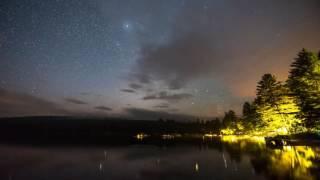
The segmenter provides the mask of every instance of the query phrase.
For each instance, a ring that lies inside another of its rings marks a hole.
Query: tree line
[[[237,117],[234,111],[231,110],[225,113],[225,115],[222,121],[222,134],[241,134],[264,135],[282,135],[295,134],[307,132],[320,132],[320,51],[318,54],[304,49],[302,49],[294,60],[290,67],[289,75],[286,81],[282,82],[278,80],[274,74],[264,74],[257,85],[255,99],[251,102],[246,102],[243,104],[242,117]]]

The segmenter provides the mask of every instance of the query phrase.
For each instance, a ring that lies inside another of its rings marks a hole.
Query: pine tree
[[[242,114],[244,118],[251,116],[250,115],[252,110],[251,109],[251,104],[249,102],[245,102],[243,105]]]
[[[291,65],[291,69],[287,83],[289,87],[293,92],[295,97],[297,97],[298,101],[298,105],[300,106],[301,110],[301,116],[306,118],[306,122],[305,123],[307,127],[314,127],[320,120],[320,53],[317,55],[304,49],[298,54],[298,56],[295,60]]]
[[[259,116],[256,111],[256,107],[254,103],[245,102],[243,105],[243,107],[242,112],[243,116],[241,120],[242,123],[247,134],[248,133],[253,133],[256,131],[258,131],[261,124],[261,122]]]
[[[228,110],[230,111],[226,112],[222,122],[224,127],[235,127],[236,121],[237,121],[237,117],[234,111],[232,110]]]
[[[263,130],[264,133],[269,135],[272,134],[287,134],[291,132],[295,132],[296,128],[300,127],[300,120],[297,115],[300,110],[296,103],[296,101],[292,95],[287,87],[276,80],[276,77],[270,74],[265,74],[259,82],[257,88],[257,97],[255,101],[256,106],[257,106],[256,110],[259,115],[262,122]]]
[[[260,105],[268,103],[272,104],[273,103],[276,101],[276,97],[275,93],[277,88],[278,88],[279,84],[277,81],[275,76],[271,74],[265,74],[261,77],[263,78],[258,82],[258,84],[256,92],[257,96],[255,100],[255,104]]]

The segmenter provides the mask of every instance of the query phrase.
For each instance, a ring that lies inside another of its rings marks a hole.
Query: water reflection
[[[28,147],[0,146],[0,179],[14,179],[18,180],[27,179],[63,179],[75,179],[79,180],[86,179],[109,179],[113,180],[118,179],[173,179],[320,179],[320,147],[298,146],[286,146],[276,149],[266,147],[265,143],[257,139],[238,139],[226,137],[221,140],[213,139],[203,141],[200,143],[163,145],[165,144],[135,144],[126,146],[86,147],[70,147],[66,148],[50,147]]]
[[[225,144],[225,149],[233,160],[239,162],[244,155],[248,155],[251,159],[251,163],[256,173],[261,174],[270,179],[320,179],[320,147],[296,146],[286,146],[275,148],[267,148],[264,142],[259,139],[235,140],[231,140],[227,138],[223,139]]]
[[[271,178],[275,177],[279,179],[319,179],[319,159],[320,161],[319,154],[319,148],[314,148],[302,146],[296,147],[287,146],[282,149],[278,149],[264,153],[263,155],[257,156],[252,160],[252,163],[258,171],[262,173]]]
[[[199,164],[197,163],[195,163],[195,171],[198,172],[199,170]]]

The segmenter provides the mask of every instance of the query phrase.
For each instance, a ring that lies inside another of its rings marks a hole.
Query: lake
[[[215,140],[199,140],[199,142],[176,142],[165,141],[161,143],[146,143],[139,141],[130,144],[89,146],[83,145],[70,146],[62,145],[47,146],[15,145],[0,145],[0,179],[3,180],[59,180],[91,180],[100,179],[117,180],[134,179],[147,180],[168,179],[172,180],[183,179],[198,179],[202,180],[213,179],[312,179],[320,179],[320,148],[307,146],[288,146],[272,148],[266,147],[265,143],[261,141],[241,140],[230,139],[222,140],[217,139]]]

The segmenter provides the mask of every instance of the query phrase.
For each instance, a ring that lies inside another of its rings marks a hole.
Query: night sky
[[[211,117],[220,116],[230,109],[240,112],[242,103],[247,100],[253,100],[257,82],[264,73],[274,73],[280,81],[286,79],[290,64],[302,47],[315,51],[320,50],[320,0],[314,0],[161,0],[16,0],[1,0],[0,5],[0,116],[59,115],[88,116],[116,116],[145,119],[155,119],[161,117]]]

